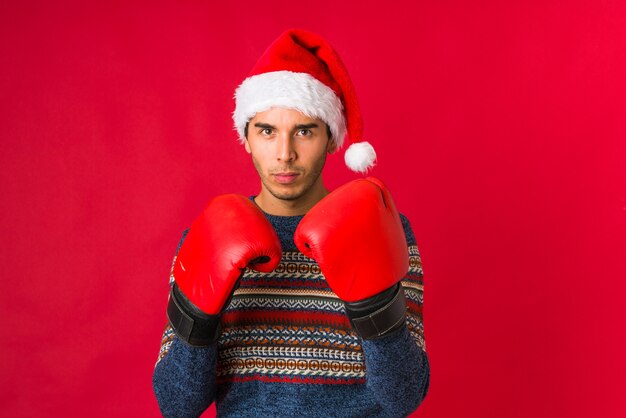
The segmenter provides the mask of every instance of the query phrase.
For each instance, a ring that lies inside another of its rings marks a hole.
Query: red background
[[[168,272],[178,238],[211,197],[222,192],[257,193],[258,179],[231,126],[232,94],[261,53],[282,30],[294,26],[320,32],[336,46],[351,72],[361,102],[368,138],[379,151],[379,163],[373,174],[387,182],[401,211],[411,218],[424,262],[426,290],[425,327],[432,372],[430,393],[415,417],[624,417],[626,376],[624,325],[626,185],[626,3],[618,1],[431,2],[238,2],[219,6],[205,2],[106,2],[101,6],[27,2],[0,6],[0,133],[2,269],[0,357],[0,415],[5,416],[159,416],[150,381],[165,319]],[[338,155],[331,158],[324,178],[331,189],[353,178]]]

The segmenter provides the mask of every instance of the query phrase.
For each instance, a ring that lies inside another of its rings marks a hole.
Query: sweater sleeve
[[[423,275],[421,261],[413,233],[408,218],[401,216],[407,240],[410,262],[409,272],[401,281],[407,300],[407,312],[406,325],[393,333],[380,339],[366,340],[362,341],[367,373],[367,387],[387,415],[396,417],[409,415],[421,404],[428,391],[430,379],[430,366],[426,351],[422,314],[423,302]]]
[[[217,343],[207,347],[194,347],[178,339],[168,322],[165,328],[158,357],[152,378],[153,388],[163,417],[198,417],[208,408],[215,398],[215,376],[217,352]],[[173,270],[178,252],[189,230],[185,230],[179,243],[172,264],[170,272],[170,286],[174,283]]]

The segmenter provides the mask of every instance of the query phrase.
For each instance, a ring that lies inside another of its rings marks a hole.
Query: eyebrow
[[[296,129],[310,129],[319,127],[317,123],[310,123],[308,124],[300,124],[296,125]]]
[[[258,122],[253,125],[256,127],[267,129],[275,129],[275,127],[267,123],[262,123]]]
[[[320,126],[316,123],[310,123],[306,124],[299,124],[294,127],[297,129],[308,129],[317,128]],[[258,122],[253,125],[256,127],[266,129],[275,129],[275,126],[271,125],[272,124]]]

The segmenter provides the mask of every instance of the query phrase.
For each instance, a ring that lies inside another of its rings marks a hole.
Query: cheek
[[[273,141],[261,140],[254,140],[248,143],[248,147],[253,155],[255,155],[258,157],[264,156],[266,158],[271,155],[273,151],[272,147],[274,146]]]
[[[317,146],[313,148],[315,149],[311,149],[308,154],[312,160],[318,161],[322,160],[321,161],[325,160],[326,156],[326,155],[328,151],[326,146],[321,146]]]
[[[261,147],[252,147],[250,154],[254,163],[257,168],[263,167],[267,167],[271,161],[270,154],[269,150],[265,149]]]
[[[320,141],[315,139],[311,140],[299,142],[295,142],[295,149],[298,154],[302,156],[313,157],[322,154],[325,150],[326,145]]]

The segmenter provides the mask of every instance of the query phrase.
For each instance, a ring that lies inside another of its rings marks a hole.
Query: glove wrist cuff
[[[405,323],[407,306],[403,288],[399,282],[397,284],[378,295],[358,302],[345,302],[345,306],[347,314],[353,327],[360,336],[364,339],[375,339],[385,336],[402,327]]]
[[[170,295],[167,310],[168,319],[173,329],[178,337],[185,342],[193,346],[207,347],[217,341],[221,331],[220,322],[220,315],[210,315],[203,312],[193,305],[178,287],[175,282],[170,291]]]

